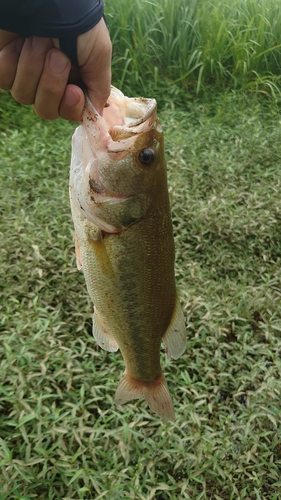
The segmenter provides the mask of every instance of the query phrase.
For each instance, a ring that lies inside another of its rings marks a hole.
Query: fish
[[[99,346],[112,353],[120,349],[125,365],[125,369],[113,399],[118,406],[134,399],[144,398],[152,411],[162,418],[173,421],[176,417],[167,383],[160,364],[161,343],[163,342],[167,359],[178,359],[186,349],[186,335],[185,320],[176,289],[174,266],[175,252],[164,149],[163,131],[157,116],[157,104],[155,99],[126,97],[118,88],[112,87],[108,103],[101,117],[87,97],[81,123],[73,134],[69,189],[71,209],[74,226],[77,267],[83,271],[88,292],[94,306],[93,323],[93,334]]]

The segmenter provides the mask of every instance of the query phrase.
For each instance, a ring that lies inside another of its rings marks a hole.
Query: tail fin
[[[121,405],[133,399],[145,398],[151,410],[163,418],[173,421],[175,420],[173,405],[167,384],[163,372],[153,383],[144,383],[136,380],[131,377],[125,372],[124,372],[116,392],[114,400],[117,405]]]

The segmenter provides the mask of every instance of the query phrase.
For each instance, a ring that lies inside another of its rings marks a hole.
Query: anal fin
[[[110,352],[114,352],[118,350],[119,346],[114,338],[111,333],[109,333],[99,315],[98,311],[95,309],[93,317],[93,335],[97,342],[100,347]]]
[[[181,307],[180,303],[178,298],[177,298],[173,315],[170,324],[162,338],[164,344],[166,348],[166,355],[168,360],[172,358],[177,359],[182,355],[186,348],[186,336],[185,319]]]
[[[154,381],[150,383],[144,383],[136,380],[131,377],[125,372],[124,373],[119,384],[113,401],[118,405],[122,405],[130,400],[135,399],[144,398],[147,402],[151,410],[161,417],[173,421],[175,420],[173,405],[167,384],[163,373]]]

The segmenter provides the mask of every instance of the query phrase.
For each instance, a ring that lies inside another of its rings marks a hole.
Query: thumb
[[[111,62],[112,48],[108,30],[103,19],[89,31],[79,36],[77,40],[77,51],[80,76],[87,89],[90,99],[97,111],[101,114],[109,96],[111,83]]]

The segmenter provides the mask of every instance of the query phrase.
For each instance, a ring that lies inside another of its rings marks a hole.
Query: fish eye
[[[151,148],[146,148],[139,152],[138,159],[141,165],[145,166],[149,166],[154,162],[156,155],[155,150]]]

